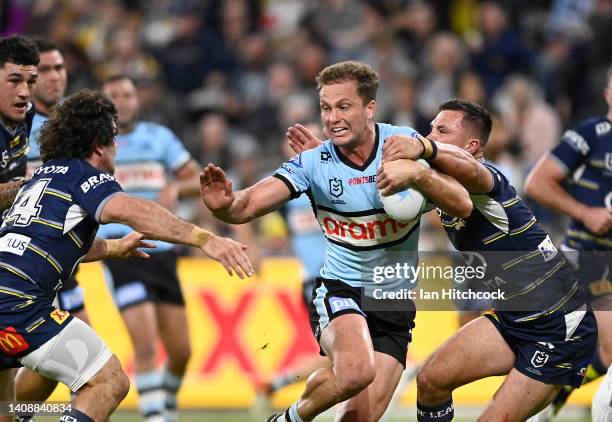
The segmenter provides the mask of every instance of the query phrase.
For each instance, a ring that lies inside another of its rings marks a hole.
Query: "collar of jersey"
[[[374,160],[378,152],[379,142],[379,127],[377,123],[375,123],[375,143],[371,152],[367,160],[361,166],[356,164],[344,155],[336,145],[332,143],[334,149],[336,154],[343,163],[348,166],[359,171],[364,171]]]

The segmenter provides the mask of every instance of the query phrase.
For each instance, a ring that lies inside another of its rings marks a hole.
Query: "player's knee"
[[[89,386],[94,388],[100,386],[105,386],[107,391],[110,391],[117,404],[121,402],[128,393],[130,384],[128,376],[123,370],[119,361],[115,355],[113,355],[106,364],[88,383]]]
[[[337,368],[336,376],[338,381],[339,388],[343,395],[347,397],[352,397],[364,389],[373,382],[376,374],[376,367],[374,362],[360,361],[356,361],[351,363],[343,365]]]
[[[417,374],[416,380],[417,384],[417,389],[420,394],[426,395],[430,394],[434,394],[444,389],[444,387],[434,371],[428,366],[423,367]]]
[[[174,362],[178,366],[186,366],[191,356],[192,352],[191,345],[188,343],[184,344],[179,347],[169,351],[169,359]]]
[[[157,363],[157,355],[156,342],[147,340],[134,343],[134,351],[135,359],[141,364],[151,366],[155,366]]]

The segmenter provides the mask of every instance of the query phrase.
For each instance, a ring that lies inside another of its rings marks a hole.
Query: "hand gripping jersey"
[[[606,118],[593,118],[585,121],[576,128],[565,132],[559,145],[551,151],[551,156],[565,171],[568,177],[572,175],[571,195],[578,201],[593,207],[605,207],[612,210],[612,123]],[[573,249],[592,251],[604,251],[612,249],[612,230],[601,236],[595,236],[580,221],[572,220],[563,243]]]
[[[585,302],[579,284],[570,270],[568,262],[558,252],[547,233],[542,229],[530,210],[523,202],[505,176],[490,164],[484,163],[485,167],[491,172],[494,182],[493,188],[489,194],[474,194],[470,196],[475,207],[472,213],[467,219],[455,218],[438,209],[443,225],[454,247],[464,255],[473,253],[480,262],[486,262],[487,272],[483,283],[491,289],[499,288],[506,293],[505,300],[500,301],[495,305],[502,311],[514,311],[513,316],[516,321],[526,321],[548,315],[555,311],[574,307]]]
[[[26,114],[25,120],[17,125],[14,129],[8,129],[4,124],[0,123],[0,183],[5,183],[16,177],[24,177],[26,174],[26,165],[29,142],[29,138],[35,111],[34,105],[30,102],[30,107]]]
[[[394,134],[413,136],[418,133],[413,129],[377,123],[375,144],[370,156],[361,167],[349,161],[329,139],[318,147],[301,153],[284,164],[274,175],[285,183],[295,198],[305,192],[309,196],[320,227],[327,240],[325,261],[320,273],[322,278],[339,280],[354,287],[373,287],[373,273],[375,267],[394,267],[398,264],[416,266],[418,259],[417,251],[419,228],[419,218],[406,223],[400,223],[386,214],[381,203],[376,185],[376,174],[382,158],[382,146],[385,139]],[[394,288],[405,282],[402,278],[390,277],[375,286],[379,288]]]
[[[84,160],[78,159],[59,159],[46,161],[21,188],[0,229],[0,267],[24,280],[24,282],[37,284],[51,298],[90,249],[99,226],[100,213],[106,203],[116,194],[122,192],[121,188],[112,175],[97,169]]]
[[[152,200],[156,200],[159,192],[171,180],[169,176],[189,161],[191,157],[178,138],[166,127],[151,122],[138,122],[131,133],[117,135],[117,149],[115,171],[115,177],[126,193]],[[131,232],[132,228],[119,224],[109,224],[101,227],[99,236],[106,238],[120,238]],[[155,253],[170,250],[175,246],[165,242],[153,241],[158,246],[154,249],[147,249],[147,253]]]

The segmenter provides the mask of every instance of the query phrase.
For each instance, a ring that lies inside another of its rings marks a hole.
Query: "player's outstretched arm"
[[[528,175],[525,184],[525,190],[527,194],[535,200],[550,208],[563,213],[581,222],[593,233],[599,236],[603,235],[609,231],[612,227],[612,209],[608,209],[604,207],[590,207],[576,200],[563,188],[562,184],[567,176],[563,170],[549,155],[545,155],[538,162]]]
[[[247,247],[229,238],[222,238],[195,225],[177,217],[169,211],[153,201],[120,193],[112,197],[105,205],[100,214],[100,223],[116,222],[128,225],[138,232],[142,233],[147,239],[156,239],[172,243],[190,245],[201,249],[209,256],[223,264],[230,275],[234,272],[241,278],[253,275],[252,265],[245,252]]]
[[[451,177],[438,172],[410,159],[402,159],[383,163],[379,168],[377,175],[377,186],[382,195],[386,196],[410,187],[415,187],[428,198],[438,207],[450,215],[466,219],[472,212],[473,204],[466,189],[456,180]]]
[[[200,176],[200,185],[202,201],[217,218],[230,224],[240,224],[244,223],[278,209],[291,198],[291,193],[286,185],[278,179],[273,177],[268,177],[248,188],[237,192],[233,191],[231,182],[226,176],[222,169],[212,164],[208,164]]]
[[[434,166],[442,172],[454,178],[466,188],[469,193],[478,194],[489,193],[493,187],[493,176],[487,168],[479,162],[467,151],[454,145],[435,142],[423,137],[412,137],[396,135],[386,139],[383,149],[383,161],[391,161],[401,159],[414,159],[425,158]]]
[[[148,254],[138,249],[141,248],[156,248],[155,244],[146,242],[143,234],[136,232],[132,232],[127,235],[119,239],[104,239],[96,237],[90,249],[82,262],[89,262],[112,258],[125,258],[132,257],[149,258]]]
[[[24,182],[23,178],[16,180],[12,180],[6,183],[0,183],[0,210],[3,210],[9,208],[14,200],[21,186]]]

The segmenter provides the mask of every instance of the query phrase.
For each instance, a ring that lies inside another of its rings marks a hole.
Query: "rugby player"
[[[571,218],[561,249],[575,266],[576,273],[586,289],[599,326],[599,346],[588,369],[584,383],[589,382],[607,373],[593,399],[592,412],[594,421],[612,421],[612,370],[610,366],[612,362],[612,172],[612,66],[606,74],[606,86],[603,93],[609,109],[606,116],[592,118],[565,132],[558,146],[539,160],[527,178],[525,188],[529,196],[546,206]],[[537,422],[549,421],[560,410],[573,389],[569,387],[561,390],[551,405],[533,420]]]
[[[414,129],[375,122],[378,75],[370,66],[357,62],[341,62],[323,69],[317,77],[322,123],[332,137],[319,147],[302,153],[285,163],[275,174],[244,190],[234,192],[230,181],[219,167],[209,164],[201,175],[202,200],[216,217],[229,223],[240,224],[277,209],[289,200],[307,191],[327,241],[327,251],[324,265],[316,282],[312,304],[311,325],[322,351],[331,359],[332,367],[319,369],[309,377],[303,395],[283,414],[269,416],[268,421],[308,421],[338,403],[336,420],[377,420],[383,415],[403,371],[415,313],[413,304],[410,300],[379,303],[380,308],[371,305],[374,267],[380,265],[417,264],[418,219],[403,223],[394,220],[384,212],[375,183],[375,176],[381,160],[383,140],[395,134],[417,135]],[[473,209],[466,190],[453,179],[413,162],[409,167],[415,178],[414,183],[437,205],[451,214],[465,219]],[[375,287],[393,289],[404,281],[395,277],[391,277]]]
[[[40,141],[43,164],[21,188],[6,216],[0,232],[0,352],[2,358],[0,369],[1,401],[14,401],[14,380],[12,371],[6,370],[19,364],[65,384],[77,395],[61,419],[67,421],[82,421],[105,420],[127,394],[129,382],[118,361],[102,340],[88,325],[52,304],[57,291],[79,262],[144,254],[134,249],[148,245],[141,242],[143,236],[197,247],[223,264],[230,275],[235,271],[240,277],[252,274],[253,270],[244,251],[246,247],[230,239],[220,238],[192,224],[179,219],[167,210],[153,202],[125,194],[113,177],[116,148],[116,108],[103,94],[84,90],[68,98],[54,109],[42,132]],[[129,225],[142,234],[112,241],[95,238],[98,225],[111,222],[120,222]]]
[[[174,244],[157,241],[156,248],[150,251],[151,258],[146,261],[136,259],[118,260],[105,260],[106,274],[113,289],[113,295],[129,334],[135,353],[135,382],[139,395],[139,408],[146,422],[160,421],[173,422],[177,420],[177,397],[191,352],[188,324],[184,299],[177,273],[178,253]],[[116,75],[102,83],[102,90],[117,107],[118,145],[115,176],[125,191],[155,201],[170,210],[174,210],[180,197],[198,195],[200,167],[185,148],[180,140],[166,127],[155,123],[138,120],[139,101],[134,81],[124,75]],[[102,226],[98,235],[105,238],[119,238],[132,230],[125,225],[114,224]],[[160,338],[167,353],[167,361],[161,370],[158,366],[158,342]]]
[[[398,136],[389,138],[383,147],[384,163],[379,170],[377,184],[385,195],[408,187],[412,182],[411,172],[405,168],[410,160],[421,158],[424,151],[437,151],[428,159],[432,165],[457,179],[470,193],[474,208],[469,218],[456,218],[439,209],[443,226],[456,249],[463,252],[477,253],[487,261],[487,284],[491,285],[489,277],[508,294],[508,302],[497,301],[498,310],[469,322],[427,359],[417,376],[417,417],[419,421],[447,422],[453,420],[452,390],[475,380],[496,375],[507,375],[504,382],[480,417],[478,421],[523,421],[547,405],[563,385],[580,386],[594,349],[597,330],[594,315],[586,306],[586,300],[566,260],[559,255],[551,240],[503,174],[490,164],[484,162],[483,151],[491,130],[491,118],[486,109],[469,101],[454,99],[441,104],[427,139]],[[301,150],[315,145],[317,140],[294,131],[294,149]]]

